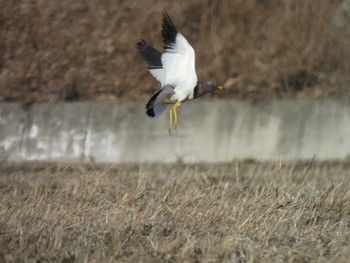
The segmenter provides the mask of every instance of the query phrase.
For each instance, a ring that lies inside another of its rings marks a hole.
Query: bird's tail
[[[174,93],[173,88],[169,85],[167,86],[166,86],[162,89],[154,93],[148,102],[146,106],[146,114],[150,117],[155,117],[161,114],[168,106],[169,105],[167,101]]]

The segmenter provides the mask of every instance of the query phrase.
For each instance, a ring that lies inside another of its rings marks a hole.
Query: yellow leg
[[[181,104],[179,101],[175,103],[173,107],[172,106],[169,112],[170,119],[169,130],[168,130],[170,135],[172,131],[172,130],[176,130],[177,128],[178,119],[177,114],[177,110],[176,112],[177,107],[181,105]],[[174,116],[174,124],[173,121],[173,114]]]
[[[170,135],[171,133],[173,124],[172,120],[172,116],[173,106],[169,111],[169,120],[170,120],[169,124],[169,128],[168,131]]]
[[[174,110],[174,117],[175,121],[174,126],[175,132],[177,128],[178,119],[177,116],[177,110],[176,112],[177,106],[177,104],[175,104],[174,108],[173,112]]]

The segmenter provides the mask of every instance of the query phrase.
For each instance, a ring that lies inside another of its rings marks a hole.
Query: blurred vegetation
[[[179,2],[171,1],[134,1],[112,0],[96,1],[40,0],[6,1],[2,0],[0,13],[0,101],[18,101],[22,102],[47,101],[108,100],[144,100],[160,86],[147,71],[135,47],[136,42],[142,37],[161,50],[161,12],[166,9],[180,30],[196,50],[197,73],[200,80],[214,79],[225,85],[227,97],[242,98],[257,100],[277,97],[334,96],[348,96],[350,75],[350,26],[337,27],[331,22],[343,1],[335,0],[224,0],[220,1],[208,0],[195,0]]]

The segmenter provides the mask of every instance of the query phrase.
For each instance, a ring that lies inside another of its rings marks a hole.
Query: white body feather
[[[170,48],[165,50],[161,57],[163,68],[161,69],[151,69],[150,73],[161,83],[162,87],[169,85],[173,86],[175,94],[171,98],[172,101],[182,101],[187,98],[192,99],[193,97],[193,89],[197,83],[197,77],[195,69],[195,53],[192,47],[184,37],[181,33],[177,33],[175,44]]]

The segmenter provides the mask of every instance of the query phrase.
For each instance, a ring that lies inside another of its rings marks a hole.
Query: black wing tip
[[[138,49],[141,49],[145,46],[149,44],[145,41],[146,40],[141,39],[140,41],[136,43],[136,45]]]
[[[176,37],[179,32],[175,25],[171,19],[169,15],[166,11],[163,11],[163,15],[162,32],[163,40],[165,49],[172,48],[175,43],[176,39]]]
[[[169,14],[165,11],[161,14],[163,14],[163,22],[162,26],[163,30],[167,30],[174,31],[178,32],[178,30],[172,20]]]
[[[170,20],[171,22],[171,19],[167,11],[163,10],[165,11],[162,11],[162,15],[164,20]]]
[[[145,62],[148,69],[158,69],[163,68],[163,66],[161,60],[161,53],[156,49],[146,42],[146,41],[142,39],[136,44],[137,46],[137,48],[140,54],[143,58]]]

